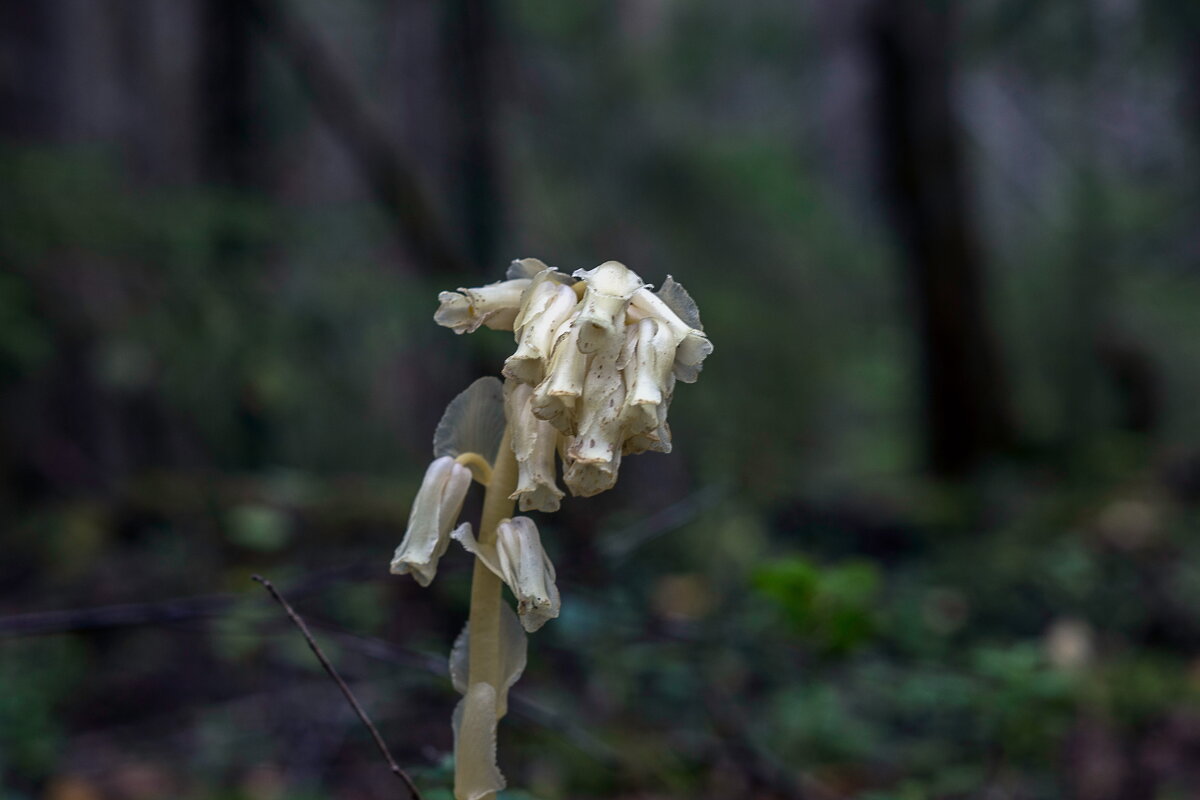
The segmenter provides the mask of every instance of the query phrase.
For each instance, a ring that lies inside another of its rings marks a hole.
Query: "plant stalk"
[[[498,693],[501,687],[500,640],[499,627],[502,596],[502,581],[477,557],[474,565],[468,626],[469,647],[468,686],[481,682],[488,682]],[[511,442],[511,429],[506,426],[486,490],[477,540],[483,547],[496,542],[498,522],[512,516],[515,504],[509,497],[516,489],[518,470]],[[489,795],[483,800],[490,800],[495,795]]]

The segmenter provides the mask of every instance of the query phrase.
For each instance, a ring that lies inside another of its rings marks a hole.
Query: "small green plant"
[[[392,561],[391,572],[411,575],[424,587],[434,579],[439,561],[453,538],[475,556],[469,621],[450,652],[450,675],[455,688],[464,695],[453,715],[455,738],[455,797],[459,800],[486,800],[507,785],[496,763],[496,725],[507,711],[507,694],[526,666],[526,636],[560,614],[555,572],[532,519],[513,515],[515,504],[523,511],[556,512],[564,495],[556,480],[556,454],[562,463],[563,481],[574,496],[591,496],[614,487],[623,455],[672,450],[667,415],[676,381],[694,382],[712,345],[704,333],[696,306],[685,290],[669,276],[657,293],[624,265],[611,261],[569,276],[534,259],[514,260],[504,281],[477,288],[440,293],[435,321],[461,334],[485,327],[514,333],[517,349],[503,364],[504,383],[493,377],[479,379],[450,403],[434,435],[434,456],[414,502],[405,536]],[[486,488],[477,538],[470,523],[456,524],[472,478]],[[516,612],[501,601],[501,584],[507,585],[516,599]]]

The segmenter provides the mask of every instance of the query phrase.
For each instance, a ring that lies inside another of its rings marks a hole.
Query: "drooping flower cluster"
[[[666,417],[676,381],[694,382],[712,346],[701,326],[696,305],[684,289],[669,277],[657,293],[624,265],[612,261],[568,276],[534,258],[514,262],[505,281],[481,287],[441,293],[435,321],[461,334],[484,327],[513,331],[518,349],[504,362],[506,416],[513,427],[513,444],[520,471],[518,487],[513,496],[523,510],[557,511],[563,493],[555,482],[555,453],[562,459],[564,482],[575,496],[592,496],[615,485],[622,456],[648,451],[670,452],[672,439]]]
[[[563,480],[574,496],[590,496],[614,487],[622,456],[647,451],[670,452],[672,444],[667,415],[677,381],[694,382],[712,346],[702,328],[696,306],[686,291],[669,276],[657,293],[624,265],[612,261],[567,275],[535,259],[514,261],[505,280],[482,287],[441,293],[435,321],[461,334],[485,327],[513,332],[517,347],[503,367],[504,382],[482,377],[450,403],[434,435],[434,455],[411,511],[405,535],[390,564],[393,574],[411,573],[421,586],[428,586],[453,538],[484,567],[473,572],[471,620],[455,642],[449,662],[452,684],[463,696],[453,716],[455,743],[455,797],[459,800],[485,800],[506,786],[496,762],[496,722],[506,714],[508,693],[526,663],[526,636],[560,614],[555,572],[532,518],[511,515],[514,500],[521,510],[557,511],[564,494],[556,482],[557,458],[562,462]],[[478,539],[469,522],[457,523],[472,478],[488,487]],[[501,602],[498,579],[512,590],[517,612]]]

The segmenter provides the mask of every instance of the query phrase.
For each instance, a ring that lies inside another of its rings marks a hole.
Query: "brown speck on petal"
[[[574,495],[590,496],[610,488],[615,482],[622,450],[623,439],[618,408],[624,398],[625,386],[617,365],[624,343],[616,340],[607,349],[594,355],[587,374],[579,414],[579,435],[573,438],[567,450],[567,465],[563,478]]]

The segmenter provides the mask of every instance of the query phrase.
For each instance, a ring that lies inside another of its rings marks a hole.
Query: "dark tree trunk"
[[[923,410],[928,466],[941,477],[963,476],[989,454],[1007,445],[1011,437],[1005,384],[985,301],[984,273],[980,242],[974,228],[960,133],[951,102],[950,19],[941,5],[920,0],[879,0],[869,17],[870,45],[877,79],[881,174],[895,228],[900,240],[916,314],[923,373]]]
[[[452,101],[442,106],[449,112],[444,127],[455,140],[451,153],[455,193],[453,204],[458,212],[471,260],[489,275],[495,273],[500,222],[497,194],[497,158],[494,132],[497,122],[493,79],[497,42],[497,18],[493,0],[449,0],[445,5],[445,70]]]
[[[290,5],[282,0],[246,0],[247,11],[261,33],[275,44],[317,112],[345,147],[377,202],[390,216],[400,237],[411,246],[416,263],[425,265],[432,274],[469,272],[467,263],[460,253],[456,238],[445,231],[415,171],[396,146],[393,133],[386,127],[318,35]]]
[[[32,3],[21,0],[0,0],[0,53],[6,57],[0,58],[0,137],[26,143],[56,141],[59,133],[59,103],[62,93],[62,70],[64,42],[59,21],[62,11],[60,4],[46,0]]]
[[[256,113],[255,104],[253,51],[254,33],[250,17],[242,0],[207,0],[202,7],[201,35],[203,40],[199,75],[202,116],[200,144],[202,173],[209,182],[243,190],[256,185],[255,165],[261,155],[257,148],[254,122],[260,115]]]

